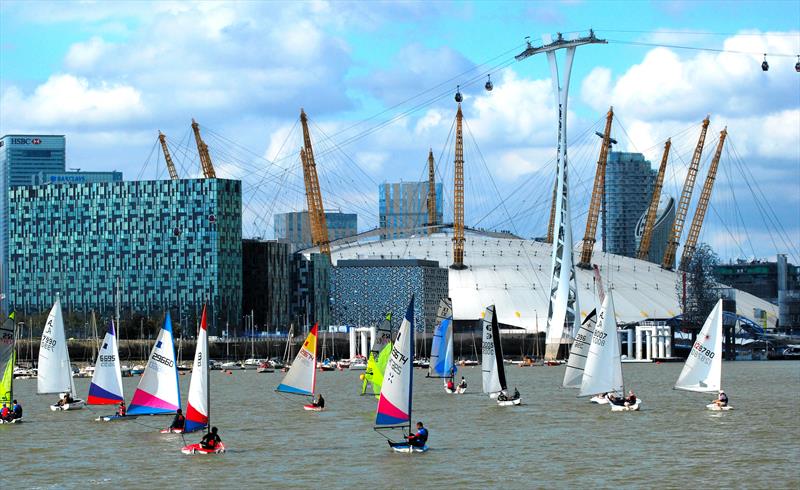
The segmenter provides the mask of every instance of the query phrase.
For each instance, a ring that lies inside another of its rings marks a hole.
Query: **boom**
[[[301,109],[300,118],[303,132],[304,146],[300,151],[301,160],[303,167],[304,178],[313,246],[319,246],[320,253],[325,254],[330,259],[331,253],[326,220],[316,166],[305,112]]]
[[[450,268],[457,269],[465,269],[463,261],[465,237],[464,236],[464,175],[463,164],[464,166],[462,123],[463,117],[460,103],[459,102],[456,118],[455,158],[454,183],[454,220],[453,253],[454,261]]]
[[[680,270],[684,271],[687,269],[696,248],[697,242],[710,199],[723,147],[727,134],[727,127],[720,134],[720,138],[705,181],[697,207],[695,214],[692,221],[686,243],[683,249],[680,265]]]
[[[159,130],[159,140],[161,144],[167,167],[171,180],[178,180],[179,178],[176,170],[170,155],[166,142],[166,136]]]
[[[578,266],[585,269],[589,269],[594,245],[596,241],[596,231],[601,202],[604,191],[604,186],[608,152],[612,142],[610,134],[613,118],[613,106],[608,110],[599,158],[597,164],[593,190],[586,224],[586,228],[581,256]]]
[[[216,178],[215,172],[208,150],[207,146],[201,137],[198,123],[192,118],[192,126],[197,146],[204,178]]]
[[[663,182],[669,153],[671,146],[671,139],[668,139],[665,145],[663,156],[655,182],[652,196],[645,220],[644,227],[637,256],[641,260],[646,260],[649,253],[653,228],[655,223],[658,204],[663,186]]]
[[[703,120],[701,133],[690,164],[681,195],[672,229],[672,233],[666,248],[662,263],[662,268],[670,270],[673,268],[676,252],[691,200],[693,189],[697,174],[709,123],[710,122],[709,115]]]

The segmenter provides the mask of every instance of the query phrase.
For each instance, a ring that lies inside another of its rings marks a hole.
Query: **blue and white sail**
[[[180,408],[180,393],[179,389],[177,365],[175,357],[174,342],[170,313],[167,311],[164,324],[153,347],[144,372],[129,407],[128,415],[160,414],[171,413]]]
[[[94,374],[90,385],[87,403],[92,405],[109,404],[117,404],[124,399],[123,394],[119,355],[114,323],[111,321],[96,360]]]
[[[441,298],[437,314],[438,322],[434,331],[431,350],[431,356],[428,377],[439,378],[450,378],[454,376],[456,371],[453,352],[453,322],[452,303],[450,298]]]

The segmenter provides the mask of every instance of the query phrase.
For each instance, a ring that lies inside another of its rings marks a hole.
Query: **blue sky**
[[[759,54],[727,54],[616,43],[623,41],[796,55],[800,50],[800,5],[796,2],[404,2],[356,3],[334,2],[1,2],[0,8],[0,132],[66,133],[69,165],[86,169],[119,169],[129,178],[166,176],[154,146],[157,129],[167,133],[184,176],[200,172],[186,132],[192,116],[202,124],[220,175],[245,181],[245,234],[271,236],[272,214],[304,206],[296,155],[300,136],[295,124],[301,105],[312,118],[327,205],[359,213],[362,230],[377,223],[377,182],[420,178],[429,146],[441,160],[439,171],[447,192],[453,145],[447,141],[455,110],[452,96],[455,86],[474,77],[481,81],[464,88],[464,111],[472,132],[467,139],[467,223],[511,228],[526,236],[540,235],[546,220],[546,191],[553,177],[555,117],[545,57],[535,57],[491,73],[496,90],[484,93],[482,77],[491,65],[474,68],[490,59],[509,60],[529,34],[535,45],[543,32],[575,32],[593,28],[611,43],[579,49],[572,77],[570,107],[571,163],[576,180],[573,202],[576,238],[582,236],[587,183],[592,177],[598,144],[588,137],[613,103],[620,123],[614,130],[623,150],[642,150],[655,166],[665,137],[674,137],[677,151],[666,191],[677,195],[702,117],[712,114],[709,148],[724,125],[728,125],[735,153],[725,159],[703,236],[725,257],[775,255],[800,242],[800,74],[794,72],[795,57],[770,57],[771,71],[762,74]],[[737,178],[744,164],[758,177],[761,193],[751,190]],[[783,230],[767,219],[771,207]]]

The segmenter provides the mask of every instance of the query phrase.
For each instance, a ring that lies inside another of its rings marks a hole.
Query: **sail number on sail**
[[[98,360],[102,367],[114,367],[114,364],[116,360],[116,356],[112,354],[107,355],[102,354],[98,356]]]
[[[699,342],[695,342],[692,350],[690,355],[697,358],[705,364],[710,364],[712,360],[715,356],[715,352],[709,349],[704,346]]]
[[[592,342],[597,345],[604,346],[605,344],[606,338],[608,334],[607,333],[595,330],[594,334],[593,332]]]
[[[151,357],[151,361],[155,361],[159,363],[163,364],[170,368],[171,368],[175,365],[172,360],[154,352]],[[150,366],[157,370],[160,368],[154,362],[150,362]]]

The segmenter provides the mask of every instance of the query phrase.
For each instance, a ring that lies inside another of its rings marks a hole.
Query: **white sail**
[[[180,394],[178,380],[178,374],[175,356],[173,332],[169,311],[166,311],[164,324],[151,351],[146,367],[127,411],[128,415],[158,414],[175,412],[180,406]]]
[[[499,370],[503,366],[498,366],[497,359],[497,354],[495,350],[495,332],[493,332],[493,324],[495,313],[495,309],[493,305],[486,309],[483,321],[482,348],[482,370],[483,392],[488,394],[499,393],[503,388],[500,379]]]
[[[187,404],[185,432],[190,432],[204,428],[208,425],[209,411],[209,382],[208,343],[206,309],[204,305],[198,335]]]
[[[676,384],[675,388],[689,391],[704,392],[711,392],[719,390],[721,386],[722,348],[722,335],[723,305],[721,298],[709,315],[696,339]]]
[[[90,386],[87,400],[87,404],[116,404],[124,399],[123,392],[119,356],[114,324],[112,320],[104,338],[102,346],[99,350],[95,365],[95,369]]]
[[[563,381],[562,386],[566,388],[579,388],[581,387],[584,370],[592,336],[596,325],[596,309],[591,312],[582,323],[576,335],[571,347]]]
[[[75,395],[75,390],[70,360],[65,337],[63,318],[60,302],[57,298],[49,314],[41,337],[38,361],[37,392],[41,394],[62,393],[68,392]]]
[[[397,335],[392,350],[385,372],[377,408],[375,426],[395,426],[411,424],[412,408],[412,394],[414,343],[414,297],[412,296],[404,318]]]
[[[293,394],[313,396],[315,391],[316,369],[316,358],[318,331],[318,326],[316,323],[309,333],[302,347],[299,351],[289,370],[281,383],[276,389],[276,391]]]
[[[612,292],[608,291],[597,319],[597,324],[592,336],[584,370],[579,396],[589,396],[606,392],[623,394],[623,382],[619,340],[615,315]]]

